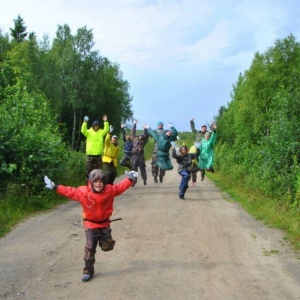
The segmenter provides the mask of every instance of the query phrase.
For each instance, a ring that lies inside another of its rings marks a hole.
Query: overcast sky
[[[125,79],[130,83],[130,93],[133,98],[132,107],[135,117],[140,121],[139,128],[144,122],[154,129],[159,120],[167,124],[171,121],[179,131],[190,131],[189,120],[195,118],[196,128],[200,128],[202,124],[211,122],[221,106],[227,106],[231,99],[232,85],[236,83],[239,75],[250,68],[255,52],[264,53],[268,48],[273,47],[276,40],[285,38],[292,33],[299,42],[300,30],[300,0],[294,0],[153,0],[28,0],[0,0],[0,27],[3,33],[10,33],[9,28],[13,27],[18,14],[23,18],[28,32],[35,32],[39,41],[45,33],[53,40],[58,25],[69,25],[73,34],[83,26],[93,30],[95,45],[94,49],[112,62],[118,63]],[[98,112],[100,116],[106,112]]]

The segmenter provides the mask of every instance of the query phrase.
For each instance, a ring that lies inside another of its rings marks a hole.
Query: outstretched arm
[[[191,131],[195,133],[197,132],[196,128],[195,127],[194,119],[193,117],[190,121]]]

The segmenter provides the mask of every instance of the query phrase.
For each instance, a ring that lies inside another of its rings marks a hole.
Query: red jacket
[[[92,191],[90,181],[88,186],[80,186],[76,188],[68,186],[58,185],[56,192],[61,195],[72,200],[80,202],[83,208],[83,218],[86,219],[97,222],[108,220],[100,224],[95,223],[88,221],[84,221],[85,228],[90,228],[90,229],[107,227],[110,223],[109,219],[113,213],[113,209],[114,197],[120,195],[125,191],[132,186],[132,181],[126,178],[119,183],[112,185],[109,184],[105,185],[104,189],[101,193],[96,193]]]

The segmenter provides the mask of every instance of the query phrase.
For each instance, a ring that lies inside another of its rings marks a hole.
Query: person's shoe
[[[164,182],[163,181],[163,176],[159,176],[160,183]]]
[[[154,182],[157,183],[158,183],[158,181],[157,177],[154,177]]]
[[[89,281],[92,277],[92,275],[88,274],[84,274],[82,278],[82,281],[85,282]]]
[[[179,199],[185,200],[185,197],[182,195],[178,197],[181,198]]]
[[[145,178],[143,182],[144,184],[145,186],[146,184],[146,180]]]

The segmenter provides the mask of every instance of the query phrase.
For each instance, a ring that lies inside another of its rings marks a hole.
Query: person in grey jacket
[[[181,146],[179,152],[181,153],[179,154],[176,153],[176,145],[173,144],[172,156],[175,158],[178,164],[178,172],[181,176],[181,181],[179,187],[179,198],[184,200],[185,198],[185,193],[188,188],[188,181],[190,180],[191,174],[191,170],[192,160],[198,157],[200,153],[199,146],[199,144],[196,145],[196,152],[194,153],[188,153],[188,149],[186,145]]]

